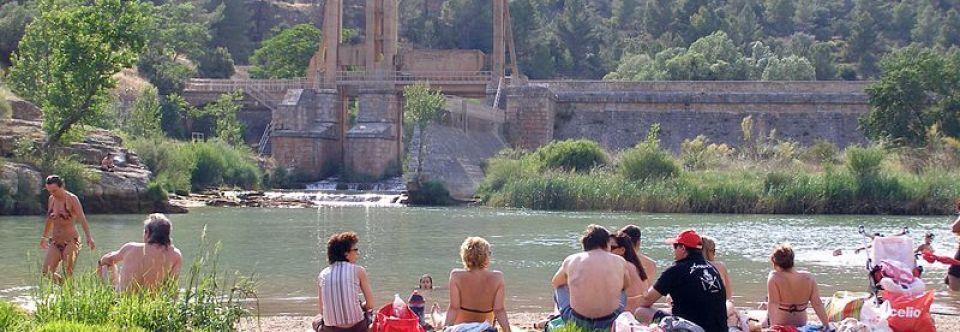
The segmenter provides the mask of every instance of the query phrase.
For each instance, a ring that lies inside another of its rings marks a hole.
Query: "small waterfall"
[[[333,177],[313,183],[307,184],[305,191],[281,191],[264,193],[268,198],[273,199],[301,201],[310,202],[320,207],[347,207],[351,206],[368,207],[402,207],[407,198],[405,193],[406,187],[403,178],[399,177],[392,178],[373,183],[359,183],[341,182],[338,177]]]

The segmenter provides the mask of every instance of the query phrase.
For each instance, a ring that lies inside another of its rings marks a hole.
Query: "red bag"
[[[376,314],[371,332],[426,332],[420,324],[419,316],[417,315],[405,305],[403,305],[395,311],[394,304],[390,303],[383,306]]]
[[[901,293],[900,294],[887,291],[883,291],[883,298],[889,302],[891,310],[888,322],[891,329],[895,332],[936,332],[936,328],[933,320],[930,314],[930,308],[934,300],[934,291],[930,290],[921,295],[912,295]]]

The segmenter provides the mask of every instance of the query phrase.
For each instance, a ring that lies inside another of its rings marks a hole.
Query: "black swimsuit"
[[[960,265],[951,265],[949,269],[948,270],[948,275],[958,278],[960,278]],[[956,253],[954,257],[954,259],[960,260],[960,247],[959,245]]]

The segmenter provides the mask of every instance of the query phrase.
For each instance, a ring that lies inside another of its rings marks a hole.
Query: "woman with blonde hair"
[[[715,239],[709,236],[702,236],[701,240],[702,242],[702,249],[705,259],[715,267],[719,272],[725,288],[726,290],[726,296],[727,300],[732,299],[733,290],[728,269],[724,263],[716,260],[716,244]]]
[[[505,282],[501,271],[489,270],[491,250],[490,245],[485,239],[478,237],[469,237],[461,244],[460,253],[464,268],[451,270],[449,285],[449,305],[444,324],[449,327],[457,324],[486,322],[493,326],[495,321],[499,323],[502,332],[511,332],[505,306]]]

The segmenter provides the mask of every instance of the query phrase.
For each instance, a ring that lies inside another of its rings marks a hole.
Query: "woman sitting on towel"
[[[500,271],[488,270],[491,252],[490,245],[485,239],[478,237],[468,237],[461,246],[460,253],[464,268],[451,270],[449,285],[449,305],[444,324],[449,327],[457,324],[486,322],[494,326],[494,321],[498,322],[502,332],[507,332],[511,331],[505,307],[505,284],[503,275]]]
[[[797,271],[794,267],[794,252],[791,246],[786,244],[781,244],[776,246],[771,256],[773,268],[768,277],[768,298],[767,315],[770,326],[780,325],[801,327],[807,325],[807,308],[811,306],[823,325],[829,324],[829,319],[819,294],[817,283],[812,274],[805,271]]]

